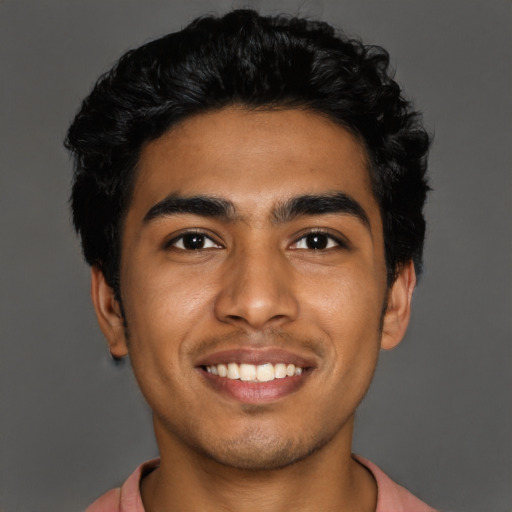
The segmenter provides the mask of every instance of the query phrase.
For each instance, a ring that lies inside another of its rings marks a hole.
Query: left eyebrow
[[[352,216],[359,220],[365,227],[370,228],[369,218],[363,207],[354,199],[350,196],[341,192],[330,194],[305,195],[292,198],[275,208],[273,212],[273,218],[275,223],[284,223],[289,222],[299,217],[312,215],[343,214]]]

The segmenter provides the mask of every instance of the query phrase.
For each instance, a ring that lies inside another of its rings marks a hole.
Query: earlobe
[[[383,320],[383,324],[381,344],[381,348],[385,350],[391,349],[397,346],[404,336],[410,319],[412,295],[416,284],[416,275],[413,262],[411,261],[402,267],[397,278],[388,293],[387,308]]]
[[[99,325],[108,342],[111,354],[114,358],[119,359],[127,355],[128,351],[127,346],[124,321],[120,306],[115,296],[114,290],[106,281],[103,273],[99,267],[93,266],[91,270],[91,296]]]

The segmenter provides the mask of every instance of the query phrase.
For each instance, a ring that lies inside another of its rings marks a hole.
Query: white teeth
[[[234,363],[229,363],[228,366],[227,377],[231,379],[239,379],[240,377],[239,367],[238,364]]]
[[[217,365],[218,375],[222,377],[227,377],[228,373],[228,369],[226,365],[222,364],[218,364],[220,365]]]
[[[276,379],[280,379],[285,377],[287,376],[286,365],[283,363],[279,363],[274,366],[275,377]]]
[[[245,381],[252,381],[256,380],[257,371],[255,365],[247,364],[240,364],[239,369],[240,380]]]
[[[275,376],[275,373],[274,368],[272,364],[266,364],[262,365],[257,366],[257,377],[256,377],[259,382],[266,382],[274,380]]]
[[[239,379],[243,381],[254,382],[268,382],[277,379],[301,375],[303,372],[303,368],[297,367],[293,364],[278,363],[274,365],[270,363],[266,363],[261,365],[256,365],[244,363],[240,364],[234,363],[222,364],[206,366],[205,370],[215,376],[226,377],[233,380]]]

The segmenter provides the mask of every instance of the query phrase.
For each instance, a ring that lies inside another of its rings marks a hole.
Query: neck
[[[144,478],[141,484],[141,493],[146,512],[155,512],[159,510],[182,512],[193,510],[207,510],[211,512],[223,512],[243,510],[247,512],[283,512],[291,510],[302,512],[315,510],[345,512],[375,512],[377,493],[376,484],[371,474],[351,456],[352,419],[344,434],[333,439],[322,448],[300,461],[280,469],[260,471],[243,470],[226,466],[202,455],[161,432],[159,426],[155,425],[161,456],[161,466]]]

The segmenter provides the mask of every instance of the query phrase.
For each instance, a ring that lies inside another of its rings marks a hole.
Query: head
[[[118,293],[121,238],[124,218],[129,206],[142,147],[188,117],[236,105],[251,109],[297,108],[318,113],[350,131],[366,149],[372,189],[380,208],[383,222],[388,283],[392,283],[400,267],[413,260],[417,276],[421,271],[425,224],[422,211],[428,188],[425,177],[429,138],[400,88],[390,75],[388,53],[380,47],[368,46],[339,34],[328,24],[284,17],[263,17],[252,11],[235,11],[221,18],[207,17],[196,20],[180,32],[171,34],[125,54],[113,69],[100,78],[69,129],[65,144],[75,157],[75,171],[71,201],[74,225],[81,238],[85,261],[101,268],[108,282]]]
[[[427,189],[425,172],[428,138],[397,84],[389,77],[387,52],[338,35],[326,24],[295,19],[262,17],[251,11],[236,11],[221,18],[201,18],[182,30],[126,54],[96,85],[71,126],[66,143],[76,156],[72,203],[75,226],[81,237],[85,258],[93,268],[93,298],[99,322],[115,356],[130,354],[136,377],[153,410],[159,444],[185,448],[217,462],[248,469],[280,468],[315,453],[334,439],[346,448],[351,436],[351,417],[370,384],[380,347],[389,348],[400,342],[408,322],[411,295],[420,266],[425,226],[422,211]],[[246,376],[251,383],[216,374],[231,363],[231,371],[264,372]],[[283,363],[300,369],[297,374],[265,380],[283,371]]]

